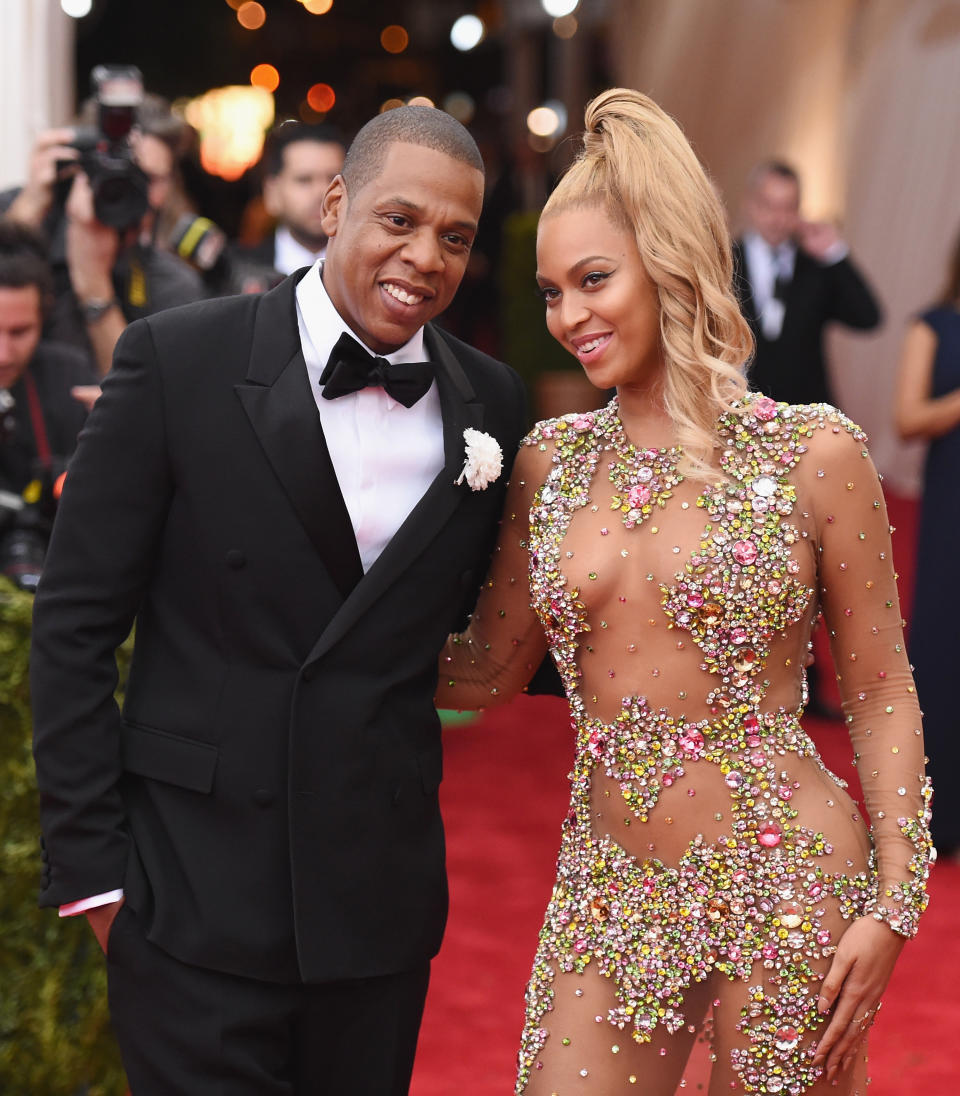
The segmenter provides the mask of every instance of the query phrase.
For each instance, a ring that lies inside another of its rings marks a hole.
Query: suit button
[[[243,568],[246,564],[247,560],[245,555],[240,549],[229,549],[226,554],[226,562],[231,569],[238,570]]]
[[[262,788],[257,788],[253,794],[253,798],[256,804],[261,807],[267,807],[271,805],[275,802],[276,797],[275,793],[268,789]]]

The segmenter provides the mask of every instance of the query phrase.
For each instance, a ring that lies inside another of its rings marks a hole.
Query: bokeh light
[[[409,35],[405,28],[399,25],[391,25],[384,28],[380,35],[380,42],[384,50],[392,54],[402,53],[407,47],[409,43]]]
[[[276,90],[279,85],[280,79],[279,72],[273,65],[266,63],[262,63],[255,66],[250,73],[250,81],[253,86],[262,88],[271,93]]]
[[[435,107],[435,102],[427,96],[418,95],[408,99],[408,105],[413,106]]]
[[[555,19],[553,23],[553,31],[558,38],[565,39],[571,39],[576,33],[579,28],[579,24],[577,18],[571,14]]]
[[[263,88],[248,85],[226,87],[214,89],[187,103],[184,113],[186,120],[199,133],[201,163],[205,170],[231,181],[237,179],[261,157],[265,132],[274,120],[274,100],[272,94]]]
[[[571,14],[578,6],[579,0],[541,0],[541,5],[546,13],[553,18],[560,18]]]
[[[310,14],[319,15],[325,14],[330,11],[333,5],[333,0],[300,0],[303,6]]]
[[[475,15],[463,15],[454,22],[450,32],[450,41],[456,49],[465,52],[471,50],[482,41],[486,30],[485,25],[481,19]]]
[[[237,9],[237,18],[240,25],[249,30],[255,30],[261,28],[266,20],[266,12],[262,5],[254,0],[249,0]]]
[[[60,5],[63,12],[68,16],[77,19],[82,18],[89,14],[92,9],[92,0],[60,0]]]
[[[462,124],[467,125],[473,119],[476,109],[476,103],[470,95],[462,91],[455,91],[446,96],[443,102],[443,109]]]
[[[315,112],[323,114],[328,113],[334,106],[336,99],[334,89],[326,83],[317,83],[309,88],[306,98],[308,104]]]
[[[379,113],[384,113],[390,110],[395,109],[404,105],[403,99],[394,97],[393,98],[389,98],[382,103],[379,109]]]
[[[530,111],[526,120],[529,131],[534,135],[540,137],[553,137],[560,129],[560,119],[555,109],[551,106],[543,105]]]
[[[248,0],[226,0],[226,2],[230,8],[231,8],[235,11],[241,7]]]

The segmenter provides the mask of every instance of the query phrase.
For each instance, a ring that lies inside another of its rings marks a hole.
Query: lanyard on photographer
[[[52,465],[52,457],[42,409],[34,378],[28,370],[23,375],[24,388],[25,387],[38,458],[43,469],[48,471]]]

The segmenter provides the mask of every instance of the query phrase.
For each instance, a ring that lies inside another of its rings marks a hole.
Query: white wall
[[[34,138],[42,129],[68,122],[74,113],[74,20],[63,13],[58,0],[0,0],[0,189],[21,183],[27,174],[30,151]]]

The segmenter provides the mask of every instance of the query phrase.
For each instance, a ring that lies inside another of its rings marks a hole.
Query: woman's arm
[[[895,410],[896,427],[902,439],[932,439],[940,436],[960,425],[960,388],[939,397],[931,397],[933,368],[938,343],[937,335],[927,323],[918,320],[908,329],[901,352],[899,368]]]
[[[496,548],[467,631],[449,638],[440,658],[437,705],[444,708],[477,709],[508,701],[526,686],[544,658],[546,643],[541,626],[531,606],[529,582],[529,512],[536,490],[543,482],[549,467],[549,458],[535,447],[523,445],[514,463]]]
[[[850,1061],[877,1008],[905,939],[915,934],[919,917],[927,905],[926,882],[931,852],[929,828],[929,783],[925,775],[921,715],[905,648],[887,515],[879,478],[865,447],[863,434],[840,415],[811,438],[807,460],[816,474],[809,487],[820,552],[819,585],[844,711],[871,826],[878,871],[877,892],[864,917],[854,922],[842,937],[820,995],[820,1010],[833,1012],[816,1054],[831,1080]]]

